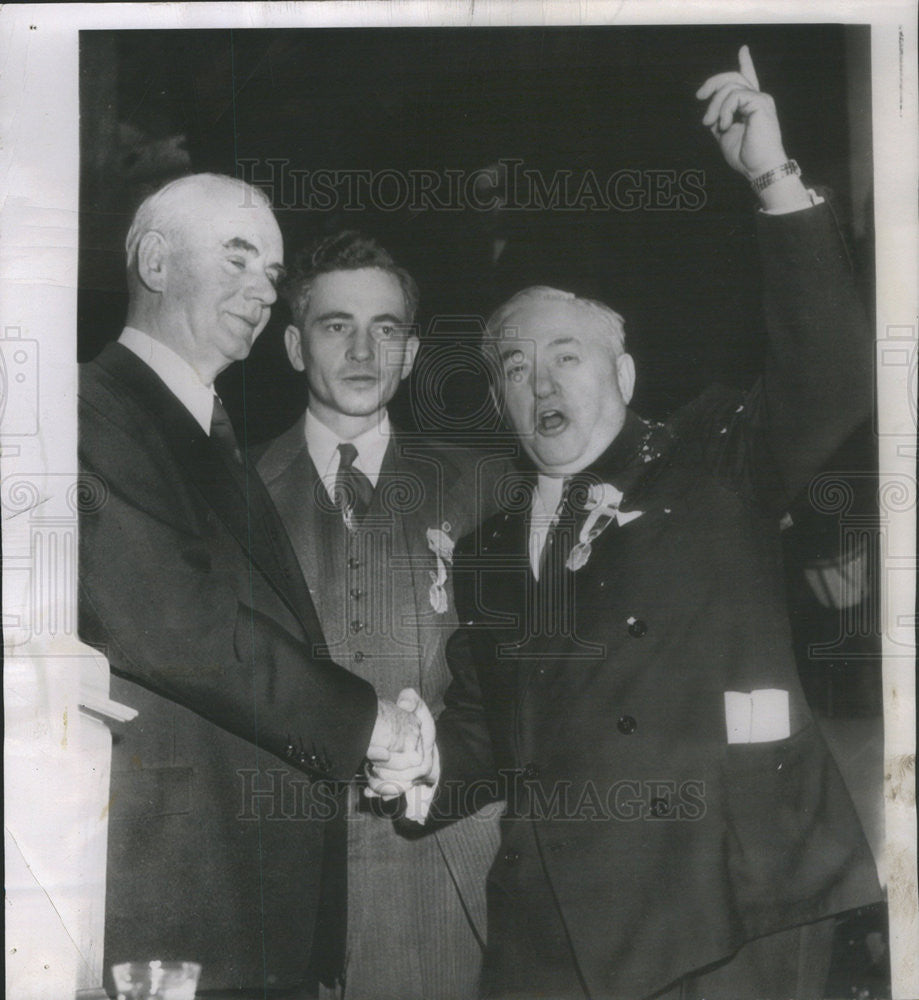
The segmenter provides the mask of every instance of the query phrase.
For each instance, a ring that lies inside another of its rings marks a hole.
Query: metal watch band
[[[759,193],[781,179],[788,176],[800,176],[801,172],[800,167],[794,159],[790,159],[784,163],[752,179],[750,183],[754,192]]]

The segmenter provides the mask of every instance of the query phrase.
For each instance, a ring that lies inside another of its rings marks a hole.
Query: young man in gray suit
[[[436,712],[449,679],[443,643],[457,625],[447,577],[453,541],[474,527],[481,513],[475,497],[490,497],[494,473],[504,467],[467,449],[401,433],[391,426],[386,406],[412,368],[419,342],[412,323],[418,298],[416,283],[379,244],[348,230],[331,237],[297,259],[285,286],[293,317],[284,338],[291,365],[306,374],[310,397],[304,416],[265,450],[257,466],[284,522],[312,594],[332,658],[372,684],[382,696],[396,698],[400,689],[415,688]],[[484,937],[484,881],[498,844],[495,817],[472,816],[432,838],[406,838],[376,801],[364,797],[357,781],[351,788],[348,843],[348,917],[345,977],[348,1000],[461,1000],[477,995]]]

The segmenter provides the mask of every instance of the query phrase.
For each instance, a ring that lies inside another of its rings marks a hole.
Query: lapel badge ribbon
[[[566,568],[574,572],[586,565],[592,552],[592,543],[615,520],[621,526],[641,516],[643,511],[620,512],[619,506],[623,498],[623,493],[609,483],[591,484],[584,507],[590,512],[580,532],[578,541],[572,548],[566,561]]]
[[[444,585],[447,579],[447,563],[452,566],[454,543],[447,533],[450,527],[449,522],[444,522],[441,528],[427,528],[426,533],[428,547],[435,556],[437,561],[437,571],[428,571],[432,582],[429,591],[429,599],[435,614],[442,614],[446,612],[448,607],[448,601]]]

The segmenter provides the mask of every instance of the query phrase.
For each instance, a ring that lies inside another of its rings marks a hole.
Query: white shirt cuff
[[[416,785],[409,789],[405,796],[406,803],[405,818],[422,825],[425,823],[440,780],[440,761],[438,748],[435,743],[433,751],[433,764],[430,776],[425,783]]]
[[[767,210],[762,208],[758,209],[764,214],[775,215],[781,215],[790,214],[800,211],[806,211],[807,209],[824,203],[824,199],[820,196],[812,189],[806,189],[810,202],[810,206],[796,206],[792,208]]]

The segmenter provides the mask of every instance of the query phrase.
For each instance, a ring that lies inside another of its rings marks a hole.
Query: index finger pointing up
[[[748,45],[743,45],[739,50],[738,57],[740,73],[746,78],[750,86],[755,90],[759,90],[759,83]]]
[[[750,88],[749,80],[741,73],[737,71],[731,71],[720,73],[708,78],[700,87],[695,94],[696,98],[701,100],[705,100],[712,96],[717,90],[730,83],[746,88]]]

